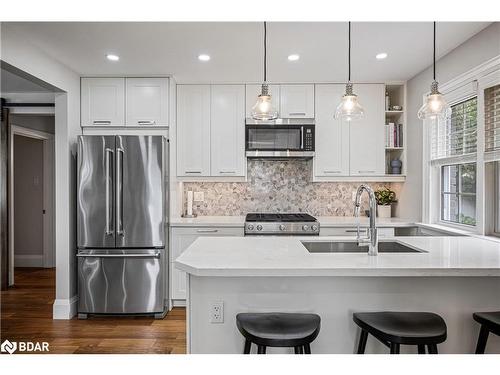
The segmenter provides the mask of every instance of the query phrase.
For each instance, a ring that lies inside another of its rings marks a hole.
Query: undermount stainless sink
[[[310,253],[367,253],[367,247],[362,246],[358,246],[357,242],[351,241],[337,242],[339,241],[300,241]],[[426,251],[415,249],[393,241],[378,242],[378,253],[425,253]]]

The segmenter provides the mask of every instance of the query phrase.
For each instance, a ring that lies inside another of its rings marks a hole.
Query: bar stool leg
[[[429,354],[438,354],[437,345],[435,344],[429,344],[428,346],[427,344]]]
[[[368,334],[368,332],[364,330],[361,330],[358,346],[357,354],[364,354],[366,346]]]
[[[425,347],[425,345],[418,345],[418,354],[426,354]]]
[[[301,347],[299,346],[295,346],[294,349],[294,353],[297,354],[301,354]]]
[[[266,346],[258,345],[258,354],[266,354]]]
[[[400,344],[394,343],[390,343],[390,354],[399,354],[400,352]]]
[[[250,354],[251,348],[251,342],[249,340],[245,340],[244,351],[243,355],[244,354]]]
[[[305,344],[304,346],[304,350],[305,354],[311,354],[310,344]]]
[[[489,333],[489,331],[485,326],[481,325],[481,327],[480,331],[476,348],[475,354],[483,354],[485,353],[485,349]]]

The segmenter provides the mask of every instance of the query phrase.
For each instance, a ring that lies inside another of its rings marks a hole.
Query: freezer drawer
[[[138,250],[131,249],[125,250],[104,250],[80,250],[77,255],[78,261],[78,281],[79,295],[78,312],[85,314],[127,314],[160,313],[164,311],[164,283],[162,270],[164,266],[165,249]]]

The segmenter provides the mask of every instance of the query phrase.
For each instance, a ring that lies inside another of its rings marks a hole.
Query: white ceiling
[[[11,23],[2,25],[23,33],[28,40],[81,75],[131,75],[172,74],[180,83],[199,82],[258,82],[262,79],[263,37],[262,23],[176,23],[172,22],[152,23],[57,23],[46,22],[42,23]],[[268,81],[273,82],[344,82],[347,74],[347,23],[275,22],[268,24]],[[360,82],[378,82],[409,79],[432,64],[432,22],[368,22],[352,24],[352,80]],[[444,55],[487,26],[488,22],[442,22],[437,25],[438,58]],[[120,61],[113,63],[105,59],[106,52],[120,55]],[[211,60],[205,63],[198,61],[197,57],[201,52],[211,55]],[[293,53],[301,54],[298,62],[288,62],[287,56]],[[389,58],[379,61],[374,58],[378,52],[387,52]]]

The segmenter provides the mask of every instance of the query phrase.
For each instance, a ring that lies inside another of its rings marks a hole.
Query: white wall
[[[55,170],[56,222],[55,236],[56,256],[56,300],[54,304],[54,318],[68,319],[76,313],[76,281],[75,254],[76,250],[75,199],[76,161],[75,157],[76,147],[76,136],[82,131],[79,126],[80,110],[80,90],[79,75],[29,43],[29,38],[24,37],[14,24],[1,23],[1,50],[0,59],[60,89],[62,92],[56,94],[55,103],[55,158],[56,162]]]
[[[422,180],[422,123],[417,117],[417,113],[422,104],[422,95],[429,91],[432,80],[432,66],[408,81],[407,88],[407,102],[408,124],[407,134],[408,140],[407,159],[407,177],[400,193],[398,207],[399,216],[418,220],[422,220],[422,193],[423,189]],[[500,23],[496,22],[480,32],[440,59],[437,63],[437,80],[442,84],[468,71],[486,61],[500,55]],[[429,43],[429,59],[432,59],[432,45]],[[439,34],[439,23],[436,30]]]

